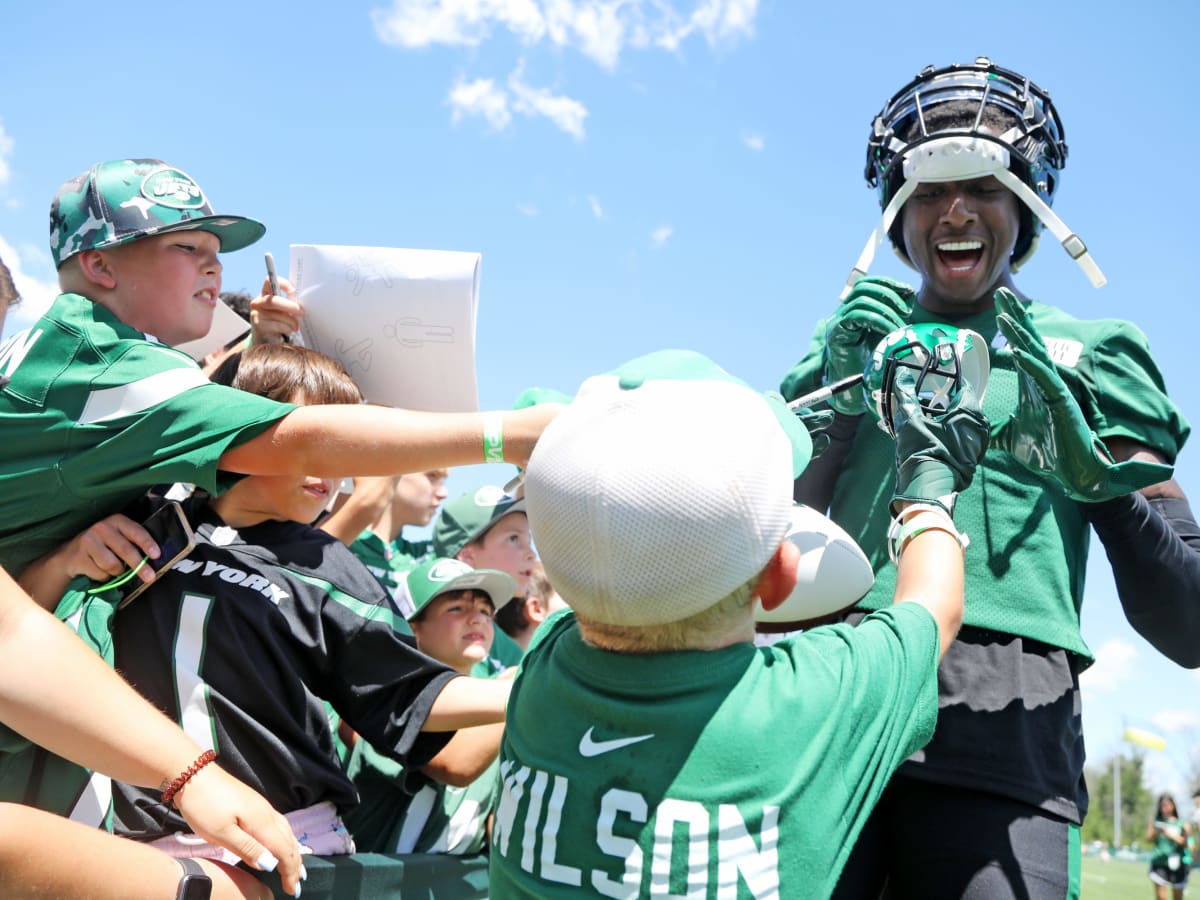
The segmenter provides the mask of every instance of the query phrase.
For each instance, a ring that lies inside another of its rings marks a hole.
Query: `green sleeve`
[[[1159,450],[1172,464],[1189,436],[1190,426],[1176,405],[1168,397],[1163,377],[1151,355],[1146,336],[1131,322],[1113,321],[1074,370],[1060,367],[1060,371],[1080,403],[1086,417],[1099,438],[1123,437]]]
[[[825,335],[827,320],[820,320],[814,330],[807,353],[786,373],[781,383],[780,392],[786,400],[791,400],[822,387]]]

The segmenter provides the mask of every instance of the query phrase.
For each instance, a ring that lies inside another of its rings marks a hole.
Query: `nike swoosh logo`
[[[590,727],[581,739],[579,746],[579,752],[581,756],[588,758],[597,756],[653,738],[655,734],[648,734],[637,736],[600,741],[595,741],[592,736],[594,729]]]

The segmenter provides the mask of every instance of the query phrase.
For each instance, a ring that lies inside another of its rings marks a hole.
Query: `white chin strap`
[[[1090,255],[1082,239],[1071,230],[1036,193],[1009,171],[1009,150],[995,141],[961,136],[949,136],[924,142],[903,155],[904,182],[885,208],[880,223],[873,231],[849,276],[839,299],[846,297],[856,281],[866,275],[879,246],[886,238],[901,208],[920,183],[962,181],[993,175],[1016,195],[1060,242],[1065,250],[1079,265],[1094,286],[1098,288],[1106,284],[1106,278]]]

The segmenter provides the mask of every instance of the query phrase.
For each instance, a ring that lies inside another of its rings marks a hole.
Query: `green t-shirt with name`
[[[501,798],[494,817],[490,872],[491,898],[682,895],[714,898],[827,897],[836,882],[853,842],[895,768],[932,735],[936,714],[937,625],[926,609],[905,603],[866,618],[859,627],[825,626],[761,649],[745,642],[717,650],[618,655],[585,644],[570,610],[561,611],[537,632],[513,688],[500,756]]]

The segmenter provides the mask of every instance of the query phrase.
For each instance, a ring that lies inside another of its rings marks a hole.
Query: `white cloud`
[[[598,220],[603,220],[605,217],[604,211],[598,199],[595,195],[588,195],[587,199],[593,216]]]
[[[384,43],[416,48],[437,44],[456,46],[476,46],[491,36],[494,25],[505,28],[525,42],[537,42],[545,35],[546,23],[538,4],[532,0],[394,0],[390,9],[372,9],[370,16],[377,35]]]
[[[675,50],[686,39],[696,33],[702,34],[710,46],[731,42],[741,37],[752,35],[758,0],[701,0],[688,17],[676,17],[676,25],[655,36],[654,43],[666,49]]]
[[[670,0],[393,0],[391,7],[372,9],[370,16],[378,38],[384,43],[413,49],[432,45],[477,46],[490,38],[496,30],[506,30],[524,44],[532,46],[547,41],[556,48],[572,48],[609,71],[615,68],[625,47],[643,48],[654,46],[675,52],[691,35],[702,35],[711,47],[752,35],[759,0],[700,0],[681,13]]]
[[[1127,682],[1132,673],[1138,650],[1129,642],[1119,639],[1108,639],[1095,652],[1095,663],[1080,676],[1081,689],[1098,693],[1111,693]]]
[[[545,88],[534,88],[524,81],[522,61],[509,77],[508,85],[512,95],[512,106],[515,111],[530,117],[542,116],[548,119],[561,130],[569,134],[577,140],[583,140],[585,135],[583,125],[588,113],[586,107],[578,101],[564,95],[557,95]]]
[[[669,239],[673,233],[673,228],[669,225],[662,225],[652,231],[650,237],[651,241],[656,248],[661,248]]]
[[[517,210],[523,215],[529,217],[535,217],[539,215],[539,209],[531,204],[523,203],[517,205]]]
[[[45,281],[26,270],[31,267],[53,270],[47,250],[40,251],[27,245],[19,250],[0,236],[0,257],[8,268],[21,299],[20,303],[9,311],[4,326],[5,336],[21,330],[34,322],[41,314],[47,310],[59,292],[57,278]]]
[[[1151,717],[1151,721],[1160,729],[1168,733],[1174,733],[1196,729],[1200,729],[1200,710],[1192,709],[1169,709],[1160,711]]]
[[[749,149],[756,152],[761,152],[765,146],[765,136],[755,133],[744,133],[742,137],[743,144]]]
[[[522,60],[509,76],[506,87],[499,86],[491,79],[480,78],[469,82],[460,78],[451,89],[447,101],[452,110],[452,121],[457,122],[466,117],[482,117],[494,131],[504,131],[510,126],[514,113],[529,118],[543,117],[578,141],[585,138],[584,121],[588,115],[586,107],[575,99],[555,93],[546,88],[533,87],[524,80],[524,64]]]
[[[459,80],[453,86],[448,97],[448,102],[452,109],[452,121],[457,122],[467,116],[483,117],[494,130],[502,131],[509,126],[512,117],[509,106],[507,93],[501,88],[497,87],[492,79],[481,78],[470,82]]]

